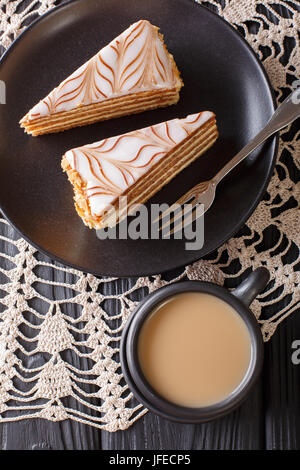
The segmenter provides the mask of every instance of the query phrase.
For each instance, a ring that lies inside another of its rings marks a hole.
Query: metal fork
[[[216,188],[219,182],[233,169],[269,137],[281,129],[293,122],[296,118],[300,116],[300,86],[290,94],[276,110],[271,118],[263,129],[231,160],[211,179],[200,183],[195,186],[180,198],[154,221],[156,224],[160,219],[163,222],[160,228],[162,232],[173,224],[173,228],[163,235],[165,238],[177,232],[201,216],[210,208],[214,201],[215,197]],[[189,203],[189,207],[185,206],[184,217],[182,217],[183,212],[181,206]],[[175,214],[165,222],[164,219],[172,213]]]

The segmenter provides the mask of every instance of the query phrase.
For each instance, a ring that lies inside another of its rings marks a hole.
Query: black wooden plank
[[[255,387],[248,398],[239,409],[223,418],[210,423],[199,425],[184,425],[171,422],[157,416],[152,413],[148,413],[127,430],[114,433],[102,432],[102,448],[111,450],[115,449],[122,450],[173,450],[180,449],[184,450],[199,449],[264,449],[264,426],[262,392],[262,382],[260,381]]]
[[[100,434],[98,430],[89,426],[80,423],[76,423],[68,420],[58,423],[51,422],[41,419],[28,419],[23,421],[11,423],[5,423],[0,426],[0,448],[3,450],[51,450],[92,450],[99,449],[101,445]]]
[[[293,341],[300,340],[300,324],[299,319],[300,309],[281,324],[277,331],[265,348],[266,352],[264,374],[264,381],[265,401],[264,405],[266,420],[266,449],[300,450],[300,403],[299,396],[300,374],[300,364],[293,364],[291,358],[293,352],[292,345]]]

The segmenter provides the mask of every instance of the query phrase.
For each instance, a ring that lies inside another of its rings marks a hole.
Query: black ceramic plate
[[[167,240],[98,240],[94,231],[85,227],[74,210],[72,189],[60,167],[61,156],[67,149],[163,121],[207,109],[216,112],[220,135],[217,143],[197,162],[184,171],[152,199],[156,202],[172,202],[195,184],[211,177],[264,126],[274,109],[273,97],[268,80],[261,65],[248,45],[228,24],[213,13],[190,0],[78,0],[67,3],[47,14],[25,31],[6,53],[0,65],[0,80],[6,81],[7,105],[0,105],[0,202],[1,210],[14,227],[32,244],[51,257],[67,265],[99,275],[135,276],[160,272],[193,262],[218,247],[235,233],[245,222],[257,205],[271,176],[276,150],[276,139],[271,140],[239,166],[218,188],[215,204],[205,217],[205,244],[201,251],[185,251],[185,241]],[[32,106],[70,73],[131,24],[142,17],[161,27],[168,47],[174,56],[185,83],[178,105],[167,108],[105,122],[57,134],[35,137],[28,136],[19,128],[18,121]]]

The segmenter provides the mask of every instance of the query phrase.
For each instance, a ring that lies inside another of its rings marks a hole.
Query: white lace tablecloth
[[[290,314],[300,308],[300,235],[299,231],[300,223],[300,161],[299,130],[296,122],[291,127],[282,131],[277,164],[265,197],[242,230],[219,249],[208,257],[172,275],[123,280],[100,278],[64,267],[42,255],[21,238],[4,219],[0,220],[0,422],[39,417],[56,421],[69,418],[111,431],[127,428],[147,411],[132,398],[121,374],[118,359],[118,346],[121,333],[128,317],[137,304],[136,299],[166,284],[185,278],[211,281],[234,288],[250,270],[265,264],[271,274],[271,280],[266,290],[251,305],[260,324],[265,341],[269,340],[280,323]],[[299,38],[300,20],[299,3],[294,0],[285,1],[267,0],[216,0],[203,3],[234,25],[252,46],[265,66],[280,103],[290,93],[300,71]],[[0,0],[0,53],[4,51],[25,27],[34,19],[59,3],[53,0]]]

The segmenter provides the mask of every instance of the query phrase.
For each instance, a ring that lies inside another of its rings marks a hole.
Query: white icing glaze
[[[164,47],[162,41],[159,36],[157,28],[144,19],[132,25],[66,79],[46,97],[31,109],[21,122],[27,122],[59,112],[63,112],[76,108],[77,106],[90,104],[132,93],[156,89],[173,88],[179,80],[175,74],[171,59]]]
[[[183,119],[175,119],[119,136],[108,138],[96,143],[69,150],[65,155],[71,167],[78,172],[81,178],[86,184],[86,194],[89,202],[92,215],[98,216],[106,210],[108,206],[152,167],[157,162],[161,159],[173,148],[182,141],[192,132],[201,126],[213,116],[213,112],[206,111],[196,114],[190,115]]]

